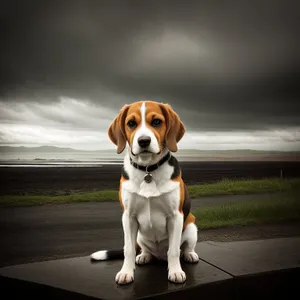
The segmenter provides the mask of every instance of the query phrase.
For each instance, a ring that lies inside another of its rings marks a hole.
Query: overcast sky
[[[300,150],[300,133],[299,74],[300,68],[299,17],[299,6],[296,1],[163,1],[102,1],[10,1],[1,1],[0,16],[0,144],[5,145],[22,145],[26,146],[51,145],[84,149],[112,149],[116,147],[108,140],[107,129],[113,119],[123,105],[139,100],[150,99],[171,104],[186,125],[187,133],[179,144],[180,148],[217,149],[239,149]]]

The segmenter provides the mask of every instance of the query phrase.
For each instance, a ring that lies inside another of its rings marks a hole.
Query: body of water
[[[115,164],[117,165],[122,164],[125,152],[120,155],[113,151],[106,151],[70,152],[16,152],[14,151],[9,153],[0,153],[0,167],[41,167],[45,166],[50,167],[87,167],[100,166],[110,164]],[[179,161],[184,162],[188,162],[192,161],[197,162],[206,162],[210,161],[214,162],[237,161],[300,161],[300,158],[298,154],[293,155],[287,154],[265,154],[257,153],[259,154],[244,153],[226,153],[210,152],[196,153],[190,152],[190,153],[178,151],[174,154]]]
[[[106,164],[121,164],[123,160],[123,155],[119,155],[109,152],[105,153],[89,152],[67,152],[69,153],[61,152],[44,153],[36,152],[20,153],[14,152],[16,153],[1,153],[0,162],[0,166],[13,167],[15,166],[20,167],[22,166],[27,167],[27,166],[34,167],[41,167],[45,166],[54,167],[58,166],[60,167],[64,166],[69,167],[77,167],[100,166]]]

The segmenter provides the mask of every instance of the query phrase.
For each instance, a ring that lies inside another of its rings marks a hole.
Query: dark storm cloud
[[[300,68],[298,35],[299,19],[296,1],[237,1],[233,2],[217,1],[29,1],[6,1],[1,6],[1,80],[0,95],[2,101],[23,100],[52,102],[62,96],[91,100],[100,105],[113,108],[117,111],[123,104],[139,99],[151,99],[171,103],[190,128],[203,130],[260,129],[277,127],[300,126],[298,118],[300,112],[298,82]]]

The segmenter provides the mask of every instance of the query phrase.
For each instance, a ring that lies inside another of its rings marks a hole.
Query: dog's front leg
[[[130,216],[128,212],[125,210],[122,216],[122,223],[124,234],[124,260],[122,268],[117,274],[115,279],[118,284],[126,284],[131,283],[134,279],[135,260],[136,254],[136,241],[138,228],[138,224],[136,218]]]
[[[168,279],[172,282],[178,283],[182,283],[186,280],[186,276],[184,271],[182,270],[180,262],[180,247],[181,237],[183,225],[183,216],[178,210],[175,215],[169,218],[167,224],[169,240],[168,257]]]

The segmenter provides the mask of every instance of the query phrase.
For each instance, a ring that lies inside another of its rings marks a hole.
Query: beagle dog
[[[104,250],[95,252],[91,256],[91,260],[106,260],[114,258],[124,258],[122,269],[115,275],[116,284],[127,284],[133,282],[134,276],[135,264],[142,265],[149,263],[153,259],[162,259],[168,261],[168,279],[175,283],[183,283],[187,278],[181,266],[180,258],[189,263],[195,263],[199,261],[195,248],[198,235],[194,217],[190,212],[191,205],[178,161],[171,153],[178,151],[177,144],[185,134],[185,126],[170,105],[151,101],[139,101],[123,107],[113,121],[109,128],[108,133],[110,139],[117,147],[117,154],[122,153],[128,143],[127,152],[124,158],[124,162],[120,181],[119,198],[122,211],[122,224],[124,235],[124,250]]]

